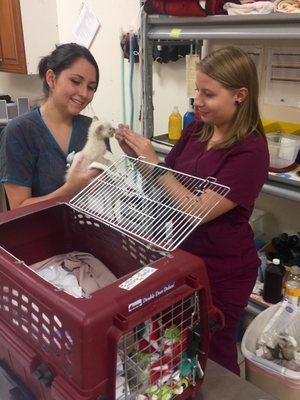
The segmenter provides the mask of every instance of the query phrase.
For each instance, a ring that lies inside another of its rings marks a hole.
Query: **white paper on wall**
[[[79,15],[78,19],[72,32],[72,34],[76,43],[89,48],[93,40],[101,25],[98,19],[95,15],[90,9],[87,5],[83,5]]]
[[[187,97],[190,98],[195,98],[197,94],[196,87],[196,65],[200,60],[200,59],[199,55],[187,55],[186,58],[186,77]]]
[[[268,104],[279,105],[296,107],[300,107],[300,47],[286,48],[277,48],[273,47],[268,50],[267,74],[266,79],[265,99],[263,100]]]
[[[262,46],[253,46],[247,45],[249,46],[238,46],[241,48],[251,57],[256,67],[259,80],[262,74],[262,54],[263,50]]]

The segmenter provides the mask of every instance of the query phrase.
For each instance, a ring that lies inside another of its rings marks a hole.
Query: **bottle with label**
[[[292,266],[286,277],[285,282],[285,300],[294,305],[300,307],[300,267],[298,266]]]
[[[168,130],[168,136],[170,141],[176,141],[180,138],[182,130],[182,118],[181,114],[180,114],[177,106],[175,106],[172,112],[169,117]]]
[[[276,258],[272,260],[272,263],[267,265],[265,272],[265,278],[263,290],[263,299],[267,302],[274,304],[282,300],[282,288],[283,278],[285,270],[283,266],[281,265],[280,260]]]
[[[189,124],[195,120],[195,114],[193,106],[194,99],[190,98],[192,99],[189,99],[189,110],[184,114],[183,123],[183,129],[186,129]]]

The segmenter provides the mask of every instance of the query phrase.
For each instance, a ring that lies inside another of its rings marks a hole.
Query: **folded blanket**
[[[46,281],[50,283],[57,288],[77,298],[80,298],[84,296],[82,289],[79,285],[77,278],[74,274],[64,269],[59,265],[55,264],[48,266],[43,268],[43,269],[38,271],[38,275],[39,275]]]
[[[239,15],[260,14],[268,14],[273,12],[274,10],[274,4],[270,1],[256,1],[258,2],[243,4],[236,4],[229,2],[224,4],[223,8],[228,12],[228,15]]]
[[[274,8],[275,12],[290,13],[299,13],[300,11],[300,0],[275,0],[274,4]]]
[[[88,253],[78,252],[74,251],[69,253],[57,255],[42,261],[35,263],[29,267],[37,272],[38,272],[50,267],[52,269],[56,267],[62,268],[66,271],[72,272],[76,277],[80,286],[86,294],[90,294],[101,288],[105,287],[115,281],[116,277],[112,273],[103,263],[92,255]],[[53,271],[49,270],[48,276],[52,276]],[[57,280],[61,274],[54,277]]]

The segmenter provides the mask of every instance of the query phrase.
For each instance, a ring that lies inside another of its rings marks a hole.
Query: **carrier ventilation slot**
[[[153,251],[143,244],[118,231],[116,231],[107,225],[106,224],[97,222],[94,218],[77,211],[77,210],[70,207],[68,209],[72,224],[72,230],[75,232],[84,232],[85,236],[97,237],[101,240],[101,244],[105,244],[106,248],[111,250],[111,252],[119,252],[121,247],[124,251],[131,255],[131,257],[137,261],[141,267],[145,266],[146,264],[150,264],[161,258],[161,256],[157,251]],[[86,222],[90,220],[90,224]]]
[[[39,305],[26,293],[7,284],[0,286],[0,312],[5,320],[12,326],[14,330],[18,330],[20,334],[31,337],[36,345],[40,346],[44,351],[50,354],[55,354],[60,360],[69,373],[72,369],[70,358],[74,345],[74,341],[72,336],[66,329],[60,318],[54,314],[49,314],[43,310],[43,307]]]

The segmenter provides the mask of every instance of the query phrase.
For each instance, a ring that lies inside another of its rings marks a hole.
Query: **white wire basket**
[[[144,244],[152,246],[170,252],[177,248],[196,226],[200,224],[230,190],[230,188],[217,183],[215,178],[209,177],[203,179],[149,163],[139,158],[124,156],[97,177],[83,190],[70,201],[70,206],[78,211],[83,212]]]

